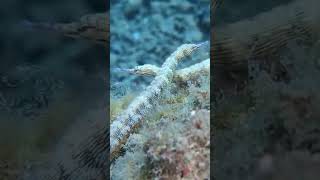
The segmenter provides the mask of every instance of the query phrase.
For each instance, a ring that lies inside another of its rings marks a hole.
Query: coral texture
[[[147,153],[146,157],[148,160],[148,164],[151,177],[155,177],[161,179],[208,179],[210,172],[210,111],[207,110],[191,111],[191,117],[186,124],[182,134],[173,134],[178,137],[166,137],[164,129],[158,132],[146,142],[145,148]]]

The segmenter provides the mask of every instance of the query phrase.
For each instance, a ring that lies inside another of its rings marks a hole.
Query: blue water
[[[119,68],[132,68],[137,65],[150,64],[160,66],[171,53],[179,46],[184,43],[197,43],[209,40],[210,12],[209,1],[193,1],[177,0],[165,1],[161,0],[149,1],[120,1],[111,3],[110,18],[111,45],[110,43],[111,87],[111,95],[117,95],[121,94],[125,91],[136,90],[140,89],[148,85],[152,79],[151,77],[141,77],[123,72],[117,72],[112,70]],[[188,64],[194,64],[196,61],[192,61]]]

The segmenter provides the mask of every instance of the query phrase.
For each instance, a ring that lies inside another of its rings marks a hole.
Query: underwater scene
[[[110,8],[110,118],[110,176],[111,180],[134,179],[209,179],[210,171],[210,59],[209,51],[210,45],[210,0],[195,1],[191,0],[121,0],[119,1],[111,1]]]
[[[4,0],[0,8],[0,166],[0,180],[124,180],[164,179],[263,180],[318,180],[320,165],[320,114],[318,110],[320,83],[320,25],[320,0],[279,0],[275,1],[247,0],[65,0],[46,1],[30,0],[26,1]]]
[[[215,2],[211,20],[214,24],[211,33],[211,57],[214,88],[211,93],[214,111],[211,121],[213,140],[211,147],[214,151],[211,155],[214,179],[237,180],[314,180],[319,179],[320,159],[320,117],[319,108],[320,72],[319,59],[320,45],[319,36],[320,28],[319,24],[320,16],[319,9],[320,1],[314,0],[289,0],[267,1],[245,0],[238,1],[234,0],[222,0]]]

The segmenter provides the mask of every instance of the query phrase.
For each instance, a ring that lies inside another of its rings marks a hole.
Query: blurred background
[[[216,0],[220,2],[220,5],[218,9],[215,14],[216,15],[215,19],[216,23],[217,26],[234,22],[248,18],[252,17],[260,13],[268,11],[277,6],[287,4],[293,1],[291,0],[271,0],[267,1],[247,0]]]
[[[57,0],[51,1],[27,0],[23,1],[15,0],[3,0],[0,7],[0,82],[0,179],[15,179],[22,169],[31,168],[35,165],[47,160],[49,154],[60,150],[63,155],[63,150],[71,147],[70,143],[76,143],[85,137],[86,133],[78,132],[82,130],[88,132],[97,124],[102,125],[105,121],[107,69],[107,52],[105,47],[85,40],[68,38],[56,32],[36,29],[26,26],[25,21],[37,22],[60,23],[76,21],[82,16],[88,14],[105,12],[109,7],[109,3],[101,0]],[[72,140],[66,141],[64,136],[73,136]]]
[[[246,0],[237,1],[233,0],[223,0],[215,15],[216,29],[215,38],[219,51],[215,51],[219,58],[214,59],[214,69],[215,87],[218,91],[213,92],[213,97],[218,99],[215,105],[214,117],[210,120],[213,125],[214,137],[213,145],[214,151],[214,179],[220,179],[237,180],[241,179],[264,180],[288,180],[295,179],[314,180],[319,178],[320,156],[320,115],[317,109],[320,99],[318,93],[320,88],[318,78],[320,73],[319,58],[320,43],[319,38],[319,13],[314,7],[319,6],[319,1],[311,0],[290,0],[268,1]]]

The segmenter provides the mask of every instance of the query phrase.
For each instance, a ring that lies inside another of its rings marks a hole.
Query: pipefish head
[[[209,45],[209,41],[204,41],[204,42],[197,44],[184,44],[178,48],[177,52],[176,53],[176,59],[179,60],[183,59],[185,57],[189,56],[195,51],[205,46]]]
[[[198,44],[196,44],[196,47],[199,48],[203,47],[208,46],[210,45],[209,41],[206,41],[202,42]]]
[[[209,47],[209,41],[205,41],[197,44],[192,44],[191,49],[190,47],[190,51],[192,51],[192,52],[197,50],[201,48]]]

